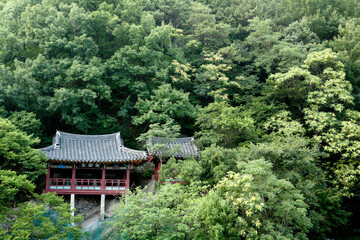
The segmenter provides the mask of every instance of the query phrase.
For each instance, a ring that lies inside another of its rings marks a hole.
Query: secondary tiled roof
[[[194,137],[190,137],[180,138],[171,139],[159,137],[155,137],[150,140],[148,140],[148,144],[152,143],[153,144],[164,144],[170,149],[169,153],[164,153],[164,151],[151,151],[150,149],[149,151],[153,156],[157,156],[161,154],[161,152],[166,156],[164,157],[170,157],[172,156],[181,158],[186,157],[199,157],[199,152],[197,147],[194,143]],[[171,152],[172,149],[175,152]]]
[[[121,138],[119,132],[111,134],[101,135],[84,135],[74,134],[57,131],[53,140],[53,144],[47,147],[41,149],[46,155],[48,159],[69,162],[117,162],[115,163],[124,162],[137,162],[149,159],[145,151],[139,151],[130,149],[125,147]]]

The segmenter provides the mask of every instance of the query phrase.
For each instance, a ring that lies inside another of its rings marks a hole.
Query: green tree
[[[18,175],[16,172],[8,170],[0,170],[0,225],[1,223],[0,232],[0,236],[2,239],[6,239],[7,231],[10,225],[7,221],[11,208],[15,207],[18,203],[27,199],[30,195],[31,197],[36,186],[32,182],[28,180],[26,175]]]
[[[210,97],[213,99],[220,101],[226,101],[231,100],[235,102],[238,100],[239,96],[236,92],[241,88],[240,83],[242,79],[241,77],[236,77],[235,79],[231,79],[225,74],[232,68],[224,62],[224,59],[220,56],[216,54],[204,54],[204,61],[202,65],[197,69],[195,73],[194,86],[194,91],[197,95],[205,97]]]
[[[0,118],[0,169],[5,170],[11,170],[20,172],[23,174],[27,175],[30,180],[34,180],[41,175],[46,173],[45,166],[46,161],[46,157],[40,153],[40,151],[32,148],[32,146],[39,143],[39,139],[36,139],[17,129],[10,121],[6,119]]]
[[[54,193],[49,193],[36,196],[36,201],[30,201],[19,204],[17,210],[12,210],[10,214],[16,217],[14,221],[11,224],[6,234],[3,235],[4,239],[22,239],[26,240],[35,239],[65,239],[71,236],[75,239],[78,239],[81,235],[80,231],[81,225],[73,226],[73,223],[79,223],[83,217],[81,216],[72,217],[72,213],[70,210],[70,204],[63,202],[65,201]]]
[[[136,192],[127,194],[121,199],[112,222],[114,229],[114,234],[118,237],[126,237],[132,239],[183,239],[185,238],[188,227],[181,222],[181,214],[178,206],[186,197],[182,186],[178,184],[167,184],[160,189],[154,196],[152,193],[145,193],[141,190],[137,188]]]
[[[359,12],[358,10],[360,6],[358,1],[352,0],[347,0],[343,1],[339,0],[331,1],[332,0],[309,1],[297,0],[293,1],[285,0],[281,0],[280,3],[280,7],[284,14],[284,19],[287,19],[287,23],[288,22],[299,20],[306,16],[309,23],[310,29],[322,40],[326,39],[329,40],[338,34],[338,27],[345,19],[359,16]]]
[[[311,221],[312,225],[309,236],[315,239],[322,239],[331,233],[331,227],[344,227],[347,221],[348,214],[341,205],[343,201],[339,192],[335,189],[328,185],[323,176],[324,172],[316,163],[322,154],[317,147],[310,147],[310,141],[302,137],[295,137],[288,135],[282,137],[278,137],[267,143],[252,144],[247,147],[240,150],[237,156],[239,161],[247,162],[253,159],[264,159],[272,164],[272,171],[279,179],[285,179],[293,184],[296,189],[299,190],[304,197],[304,201],[309,207],[307,216]]]
[[[87,33],[88,36],[92,37],[97,46],[99,50],[99,56],[106,59],[112,56],[116,50],[115,45],[115,39],[113,33],[116,25],[120,23],[120,19],[114,12],[113,5],[110,5],[105,2],[102,2],[97,10],[92,12],[88,14],[86,27],[88,28]]]
[[[174,179],[176,179],[182,183],[180,184],[195,184],[200,182],[201,180],[201,174],[203,171],[203,169],[197,160],[189,158],[187,159],[177,161],[175,158],[171,158],[165,163],[167,164],[162,165],[160,172],[159,179],[160,182],[165,181],[171,181]]]
[[[214,189],[209,192],[205,197],[198,199],[195,209],[195,214],[202,227],[194,232],[195,239],[235,239],[239,238],[256,239],[280,239],[284,238],[295,239],[307,239],[306,234],[311,226],[311,223],[306,214],[308,206],[304,202],[304,198],[301,194],[289,181],[277,178],[271,170],[272,165],[266,161],[262,160],[254,160],[247,162],[240,162],[238,165],[240,173],[229,172],[227,177],[220,181]]]
[[[3,66],[0,67],[0,85],[3,93],[1,97],[6,110],[10,110],[14,111],[19,110],[24,110],[30,112],[36,112],[42,104],[40,100],[42,87],[39,81],[32,77],[32,72],[28,68],[29,63],[30,65],[31,59],[25,63],[19,61],[15,61],[15,71],[11,71],[10,69]]]
[[[357,173],[358,160],[357,162],[359,139],[356,137],[359,130],[359,112],[353,110],[353,97],[351,94],[352,87],[349,81],[345,79],[344,65],[339,60],[337,54],[328,49],[310,54],[304,62],[303,68],[294,68],[286,73],[281,73],[273,75],[269,81],[275,87],[272,96],[280,96],[273,98],[281,102],[288,98],[289,108],[298,118],[300,122],[304,123],[306,133],[311,137],[313,142],[319,145],[324,152],[330,155],[322,160],[327,169],[341,175],[336,179],[341,182],[340,185],[345,185],[345,190],[347,184],[356,178]],[[343,173],[349,174],[348,178],[343,177]]]
[[[203,181],[211,185],[215,185],[216,184],[227,175],[228,172],[236,169],[237,161],[238,149],[229,149],[218,146],[214,144],[209,147],[205,148],[201,153],[200,165],[202,168],[201,176]]]
[[[282,137],[303,136],[305,133],[305,129],[303,125],[297,121],[292,119],[291,116],[291,112],[284,110],[282,111],[281,111],[277,114],[270,117],[266,123],[265,121],[264,128],[270,133],[269,135],[264,137],[265,139],[269,138],[271,141],[274,137],[276,141],[277,137]]]
[[[41,135],[40,128],[41,130],[41,123],[34,113],[23,111],[19,111],[21,112],[13,112],[8,118],[12,124],[13,124],[20,130],[30,135],[37,137]]]
[[[164,57],[163,53],[150,49],[145,46],[127,46],[118,50],[106,63],[109,74],[112,81],[111,88],[113,89],[114,95],[123,98],[128,97],[130,92],[131,100],[136,102],[136,96],[144,97],[148,98],[150,96],[150,92],[165,82],[168,77],[168,66],[170,65],[170,61]]]
[[[205,47],[211,49],[215,49],[223,46],[229,42],[230,25],[223,23],[217,23],[216,20],[215,15],[211,14],[211,9],[207,6],[199,2],[192,2],[190,6],[190,12],[187,20],[187,24],[191,30],[190,34],[197,40],[202,43]]]
[[[279,5],[279,1],[273,0],[263,0],[265,1],[250,0],[246,1],[230,0],[221,1],[217,0],[203,0],[212,10],[215,14],[216,18],[219,22],[223,22],[232,25],[230,26],[237,30],[231,33],[233,38],[243,40],[244,36],[247,35],[246,31],[243,29],[249,24],[249,20],[260,16],[263,18],[268,19],[272,18],[275,20],[283,15],[280,11]]]
[[[186,0],[158,0],[160,1],[155,1],[156,8],[158,8],[163,15],[162,17],[163,21],[167,24],[171,23],[175,28],[183,27],[185,22],[186,22],[187,15],[189,14],[190,2],[192,1]]]
[[[139,24],[145,7],[149,4],[142,0],[130,1],[132,0],[123,0],[117,7],[115,11],[117,12],[120,18],[121,19],[126,22],[132,24]]]
[[[104,79],[104,74],[105,70],[100,59],[98,58],[94,58],[87,64],[84,62],[74,59],[62,78],[58,78],[60,87],[54,90],[54,96],[50,99],[48,108],[47,109],[50,113],[57,114],[61,114],[61,120],[66,124],[74,126],[77,129],[83,132],[87,132],[99,126],[106,127],[115,121],[113,117],[108,116],[104,111],[101,111],[100,106],[103,103],[108,103],[111,98],[111,89]]]
[[[0,204],[1,208],[0,215],[4,216],[9,212],[9,208],[13,207],[24,198],[31,196],[35,188],[35,186],[32,182],[28,180],[26,175],[18,175],[15,171],[5,170],[0,170]]]
[[[80,226],[75,227],[71,223],[80,223],[82,216],[72,217],[69,204],[63,202],[65,201],[54,193],[39,195],[34,194],[35,185],[27,179],[27,175],[18,175],[16,172],[8,170],[0,170],[0,239],[7,239],[64,239],[69,237],[70,235],[76,239],[80,236]],[[25,201],[32,197],[33,201]]]
[[[9,65],[13,62],[15,58],[19,56],[22,50],[22,43],[21,39],[17,38],[16,35],[10,32],[6,29],[2,29],[0,26],[0,47],[1,45],[0,52],[0,63]]]
[[[214,102],[202,109],[197,119],[196,123],[201,129],[196,135],[200,146],[210,146],[213,142],[229,148],[238,146],[241,142],[256,140],[257,138],[253,119],[246,114],[240,107],[233,107],[225,102]]]
[[[357,19],[350,19],[343,25],[339,25],[339,35],[334,38],[330,43],[330,45],[334,51],[338,53],[338,58],[345,64],[346,79],[352,83],[354,90],[353,94],[355,98],[355,106],[358,110],[358,104],[360,100],[360,91],[359,87],[360,81],[359,82],[360,76],[360,50],[359,52],[360,47],[359,43],[360,37],[360,28],[359,23]]]
[[[316,34],[310,30],[308,20],[305,18],[302,19],[294,22],[284,29],[285,40],[290,43],[300,46],[300,47],[303,51],[308,52],[313,51],[313,49],[319,48],[322,46],[319,46],[320,40]],[[320,50],[322,49],[318,49],[316,50]]]
[[[247,28],[250,33],[249,34],[242,43],[244,49],[246,49],[244,61],[252,63],[247,65],[245,70],[250,74],[256,74],[261,80],[265,80],[264,78],[270,74],[278,71],[282,72],[287,70],[293,66],[300,65],[301,62],[305,57],[299,46],[287,42],[282,39],[282,33],[276,31],[276,27],[271,19],[262,20],[259,17],[249,20],[249,25]]]
[[[154,95],[151,95],[150,99],[139,99],[134,107],[139,111],[139,116],[135,116],[133,119],[133,123],[136,125],[154,123],[164,123],[168,121],[174,121],[174,123],[180,123],[184,126],[191,128],[188,124],[191,124],[195,118],[197,113],[197,109],[193,106],[189,100],[189,94],[172,88],[170,84],[164,84],[154,91]]]

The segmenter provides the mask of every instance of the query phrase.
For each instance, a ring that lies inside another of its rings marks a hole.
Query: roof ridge
[[[158,137],[154,137],[152,140],[156,142],[159,141],[163,141],[165,143],[170,143],[183,142],[187,142],[194,141],[194,137],[193,136],[191,137],[186,137],[178,138],[174,138]]]
[[[84,134],[79,134],[69,133],[57,130],[57,134],[58,132],[60,137],[69,138],[84,139],[101,138],[116,138],[119,134],[120,136],[120,132],[117,132],[109,134],[90,135]]]

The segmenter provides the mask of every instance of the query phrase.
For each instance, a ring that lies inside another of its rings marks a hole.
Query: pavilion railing
[[[102,180],[103,179],[75,179],[75,186],[78,187],[101,187],[101,189],[105,188],[106,187],[123,187],[128,188],[126,179],[105,179],[104,185],[103,187]],[[49,183],[51,189],[51,186],[71,186],[72,184],[72,179],[70,178],[50,178],[50,182]]]
[[[71,185],[71,178],[50,178],[50,185],[63,186]]]
[[[107,179],[105,180],[105,184],[106,186],[110,186],[117,187],[115,186],[122,187],[126,187],[126,180],[120,179]]]
[[[76,186],[101,186],[101,179],[76,179],[75,184],[76,182]]]

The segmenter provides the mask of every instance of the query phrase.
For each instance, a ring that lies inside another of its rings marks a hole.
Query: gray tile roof
[[[148,159],[147,152],[134,150],[125,147],[121,138],[119,132],[111,134],[101,135],[84,135],[74,134],[57,131],[53,140],[53,144],[47,147],[41,149],[46,155],[48,159],[53,160],[72,162],[117,162],[115,163],[124,162],[130,162],[146,160]]]
[[[165,157],[169,157],[173,156],[181,158],[186,157],[199,157],[199,151],[197,147],[194,142],[194,137],[190,137],[180,138],[171,139],[160,137],[155,137],[150,140],[148,139],[147,144],[153,143],[151,144],[165,144],[170,150],[169,152],[171,153],[169,156],[165,153]],[[160,155],[162,151],[154,151],[148,150],[153,156],[157,156]],[[172,153],[171,152],[172,148],[176,152]]]

